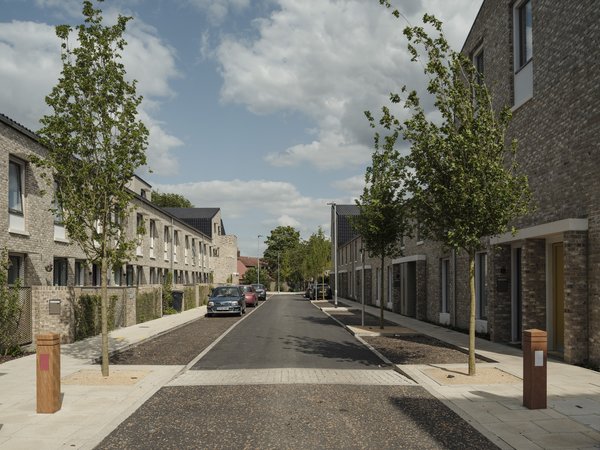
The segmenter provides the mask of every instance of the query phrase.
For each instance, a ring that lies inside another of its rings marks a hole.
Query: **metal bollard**
[[[60,334],[45,334],[37,336],[36,342],[37,346],[36,369],[37,413],[53,413],[61,409],[60,394]]]
[[[529,409],[547,409],[547,332],[542,330],[535,329],[523,330],[523,405]]]

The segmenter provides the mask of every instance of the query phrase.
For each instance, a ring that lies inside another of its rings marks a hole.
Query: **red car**
[[[259,301],[258,299],[258,295],[254,287],[250,285],[242,285],[240,286],[244,292],[246,304],[249,306],[253,306],[253,307],[257,306]]]

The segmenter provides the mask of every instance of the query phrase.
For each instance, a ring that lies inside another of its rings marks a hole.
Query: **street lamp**
[[[338,303],[338,270],[337,255],[338,251],[337,244],[337,212],[336,208],[337,206],[335,202],[327,203],[332,206],[332,230],[334,255],[334,304],[337,309]]]
[[[280,255],[279,251],[277,254],[277,288],[279,294],[280,292],[280,263],[279,261]]]
[[[365,285],[364,287],[365,279],[365,251],[363,247],[362,238],[361,239],[361,245],[360,249],[361,257],[362,268],[361,272],[361,301],[362,305],[361,320],[361,326],[365,327],[364,326],[365,308]]]
[[[257,284],[260,284],[260,254],[259,252],[260,238],[264,236],[262,235],[258,235],[257,238],[257,260],[258,264],[257,277]]]

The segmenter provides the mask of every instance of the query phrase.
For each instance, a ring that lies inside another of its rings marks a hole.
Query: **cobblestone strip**
[[[353,370],[309,369],[277,368],[273,369],[210,370],[190,370],[170,382],[168,386],[232,385],[271,384],[333,384],[356,385],[416,385],[413,381],[393,370]]]

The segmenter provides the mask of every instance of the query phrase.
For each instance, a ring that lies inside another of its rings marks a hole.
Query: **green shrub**
[[[173,308],[173,297],[172,293],[173,279],[173,274],[170,272],[168,272],[163,283],[162,296],[162,303],[163,313],[168,308]]]
[[[142,323],[147,321],[156,319],[160,317],[160,307],[157,307],[157,295],[156,291],[149,292],[139,293],[136,298],[136,323]]]
[[[195,293],[196,291],[194,287],[186,287],[184,290],[184,310],[187,310],[192,309],[196,307],[196,302]]]
[[[76,341],[97,335],[102,332],[101,311],[101,296],[92,294],[82,294],[75,302],[73,306],[74,318],[74,337]],[[116,305],[118,301],[118,297],[114,295],[109,298],[107,309],[107,321],[108,331],[115,330],[115,315]]]
[[[21,350],[18,344],[18,325],[21,312],[20,291],[20,279],[17,279],[15,286],[8,286],[8,275],[9,261],[7,252],[4,248],[0,256],[0,355],[10,355],[15,356],[21,354]]]

